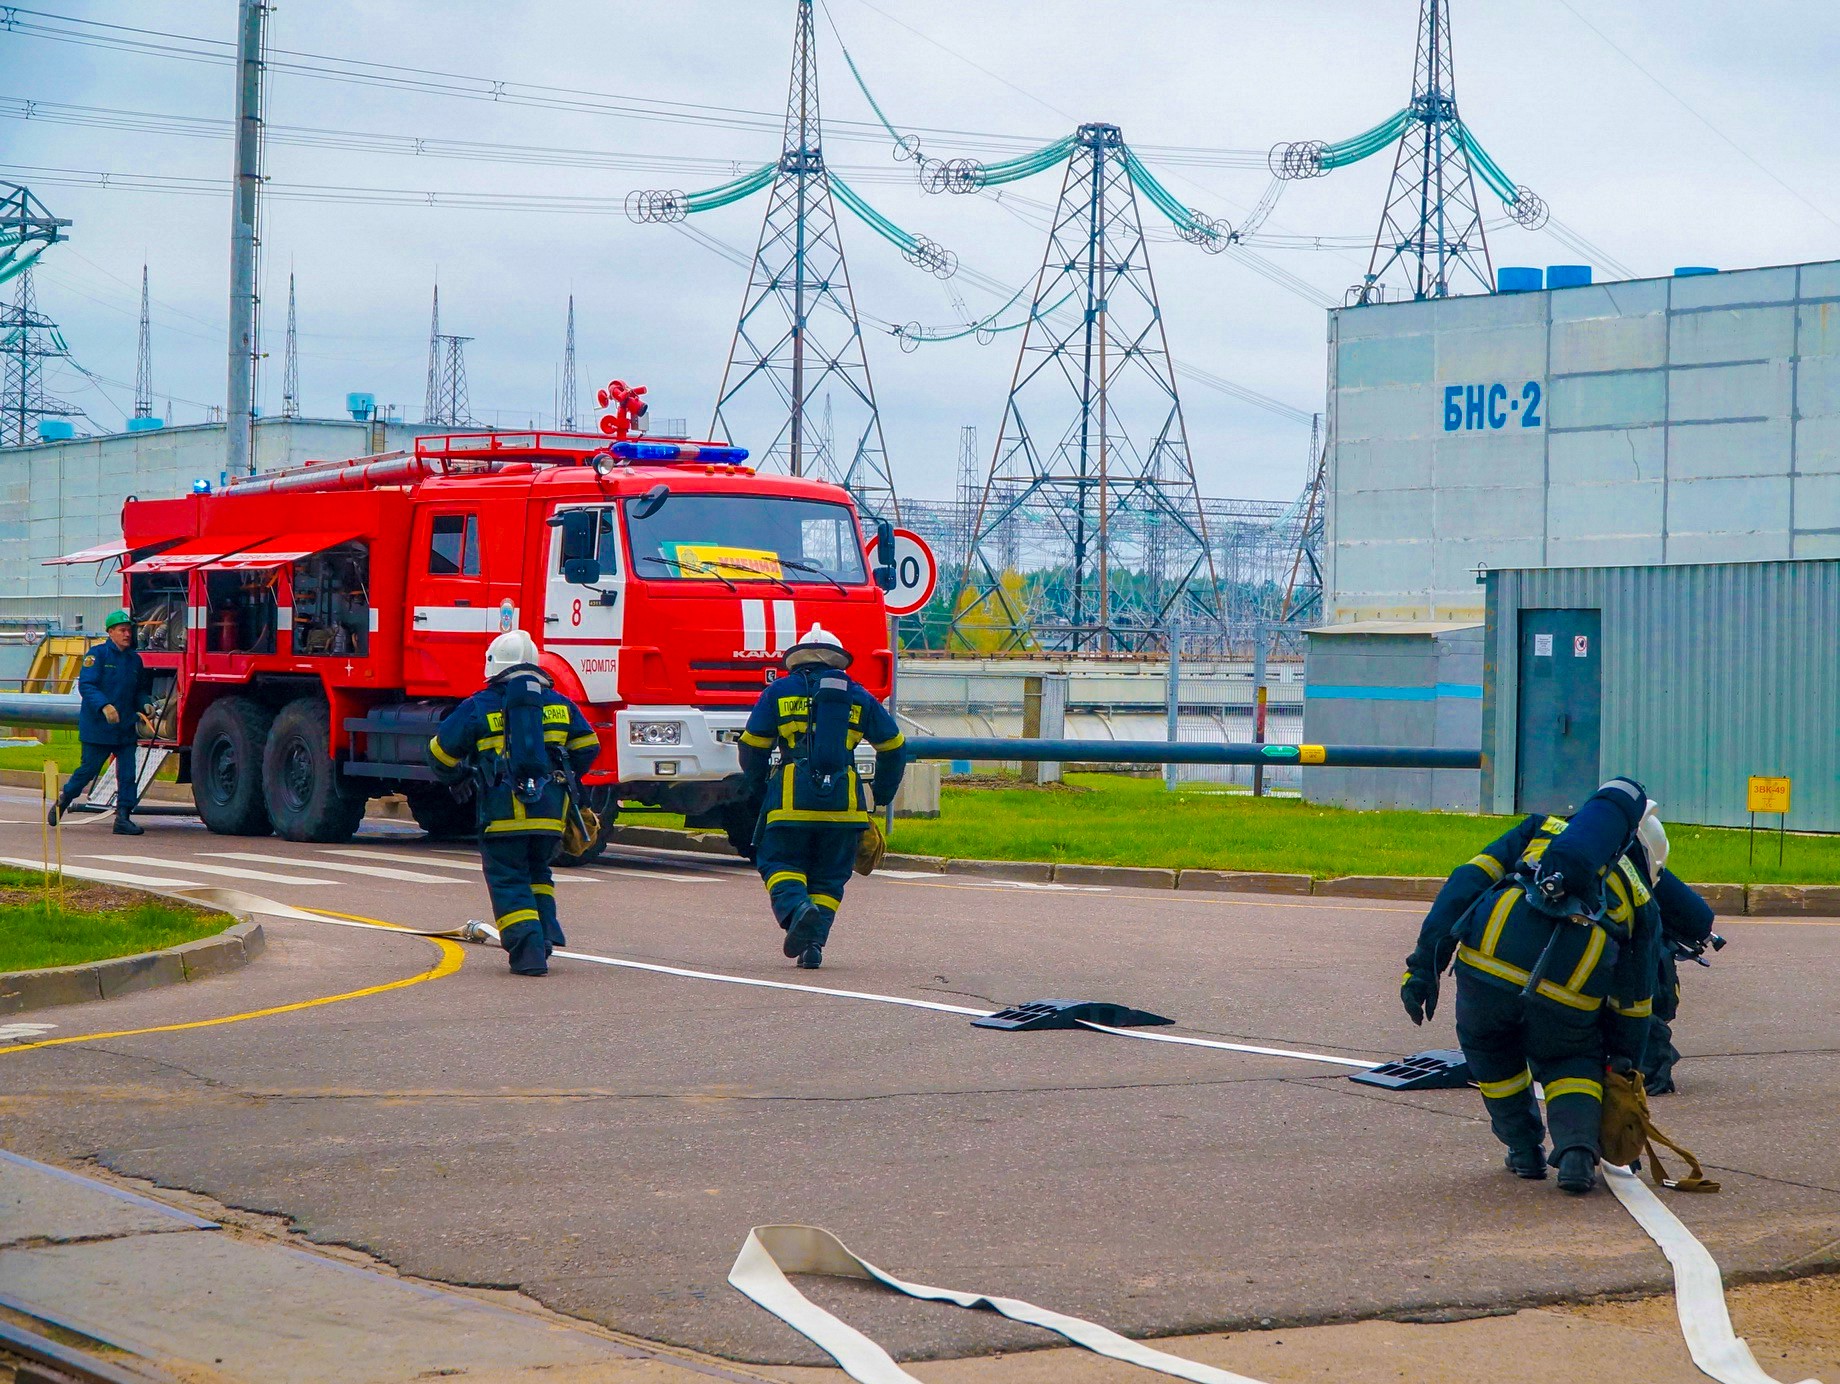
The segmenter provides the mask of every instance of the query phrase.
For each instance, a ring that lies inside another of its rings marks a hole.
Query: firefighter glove
[[[1400,994],[1403,1007],[1415,1025],[1422,1025],[1425,1020],[1434,1017],[1438,1002],[1439,986],[1436,976],[1421,976],[1408,971],[1403,977]]]

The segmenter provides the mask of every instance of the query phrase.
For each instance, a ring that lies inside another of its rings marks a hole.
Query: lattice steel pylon
[[[1172,625],[1218,629],[1223,617],[1220,589],[1189,451],[1184,419],[1122,134],[1115,124],[1081,124],[1069,160],[972,537],[965,595],[953,620],[956,635],[974,630],[999,648],[1113,652],[1164,648]],[[1052,542],[1028,541],[1010,553],[1020,518],[1047,518]]]
[[[795,42],[783,143],[742,307],[711,420],[710,435],[749,447],[758,463],[797,475],[817,475],[847,487],[866,517],[898,519],[898,506],[823,152],[812,0],[797,0]],[[837,425],[843,442],[821,468],[817,398],[832,391],[839,401]]]
[[[423,422],[449,426],[472,426],[464,353],[464,346],[472,337],[441,333],[440,329],[438,289],[436,284],[433,297],[427,381]]]
[[[1324,587],[1322,565],[1327,499],[1327,449],[1321,431],[1321,414],[1312,416],[1310,447],[1310,478],[1300,499],[1296,546],[1278,619],[1281,625],[1299,627],[1323,617]]]
[[[38,424],[45,420],[80,416],[81,409],[46,394],[41,381],[44,362],[68,357],[69,352],[55,322],[38,310],[33,269],[29,263],[14,277],[14,297],[11,306],[0,307],[0,354],[4,354],[4,379],[0,383],[0,446],[22,446],[37,442]]]
[[[281,413],[284,418],[297,418],[301,412],[297,335],[296,286],[294,273],[290,270],[285,340]]]
[[[1493,292],[1495,283],[1470,157],[1459,132],[1450,29],[1450,0],[1422,0],[1410,118],[1397,146],[1395,163],[1367,274],[1349,295],[1358,303],[1384,299],[1387,274],[1399,266],[1411,295],[1417,299],[1445,297],[1457,292]]]
[[[566,433],[577,430],[577,362],[574,300],[571,293],[568,297],[565,344],[558,410],[558,427]]]
[[[152,392],[150,306],[148,267],[144,262],[137,344],[135,396],[133,418],[140,419],[152,417]]]

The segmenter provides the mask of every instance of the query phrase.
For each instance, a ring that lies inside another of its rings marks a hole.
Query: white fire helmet
[[[788,671],[807,665],[816,664],[841,669],[848,667],[852,661],[852,655],[845,649],[837,635],[827,630],[821,624],[815,623],[810,630],[785,652],[784,661]]]
[[[1651,885],[1657,882],[1664,866],[1669,852],[1669,845],[1663,824],[1658,816],[1658,804],[1651,800],[1647,805],[1645,813],[1637,828],[1637,836],[1648,858]]]
[[[538,667],[540,654],[532,637],[522,629],[515,629],[497,636],[487,648],[485,663],[485,677],[489,683],[520,666]]]

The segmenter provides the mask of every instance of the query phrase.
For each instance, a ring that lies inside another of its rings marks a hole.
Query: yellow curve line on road
[[[444,978],[460,970],[465,960],[465,948],[445,938],[423,938],[433,944],[442,952],[440,960],[428,970],[413,976],[348,992],[209,1019],[134,1029],[65,1036],[0,1048],[0,1057],[41,1048],[148,1034],[179,1031],[226,1025],[362,998]],[[372,923],[381,928],[396,930],[392,925],[352,915],[334,914],[355,921]]]

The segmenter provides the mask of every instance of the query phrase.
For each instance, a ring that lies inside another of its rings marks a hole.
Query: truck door
[[[553,519],[569,511],[593,513],[599,528],[595,555],[600,574],[594,583],[570,582],[564,570],[564,527],[558,522],[549,527],[545,609],[542,628],[542,645],[573,667],[589,700],[597,705],[619,702],[618,671],[626,597],[626,577],[620,551],[617,510],[600,504],[558,505]]]
[[[479,512],[464,506],[418,506],[409,559],[409,587],[412,605],[407,644],[409,678],[459,688],[478,686],[484,646],[504,622],[488,591]]]
[[[1602,780],[1600,754],[1601,680],[1600,611],[1593,609],[1533,609],[1520,611],[1516,804],[1519,811],[1569,815],[1590,797]]]

